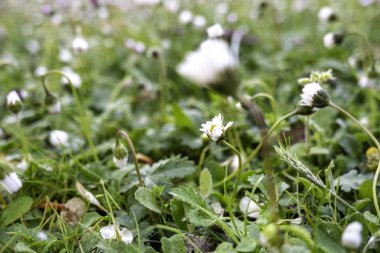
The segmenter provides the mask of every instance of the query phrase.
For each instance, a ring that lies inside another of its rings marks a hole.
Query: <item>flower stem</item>
[[[227,142],[228,141],[223,140],[222,143],[233,151],[238,157],[238,164],[237,175],[237,179],[236,179],[233,191],[232,198],[233,199],[235,198],[237,194],[237,190],[240,182],[242,167],[242,161],[240,153],[234,146]]]
[[[144,187],[144,182],[143,182],[139,167],[136,154],[133,143],[132,142],[127,132],[125,131],[119,130],[118,133],[118,137],[119,135],[121,136],[125,139],[132,154],[133,159],[136,173],[139,181],[139,185],[140,187]]]
[[[18,115],[16,115],[17,119],[17,125],[19,132],[21,140],[23,152],[27,163],[29,162],[29,154],[27,142],[23,129],[21,124],[21,120]]]
[[[52,70],[42,76],[42,84],[45,92],[49,92],[48,91],[46,87],[46,79],[49,75],[56,74],[61,76],[65,78],[68,82],[74,97],[76,105],[80,115],[81,121],[82,130],[84,134],[85,135],[89,146],[95,160],[95,161],[99,161],[95,147],[92,141],[90,131],[88,119],[83,108],[81,103],[77,92],[71,81],[66,74],[61,71],[57,70]]]
[[[329,106],[339,111],[348,117],[356,123],[373,141],[375,144],[378,150],[379,153],[380,151],[380,144],[374,135],[363,125],[354,117],[348,112],[346,111],[342,108],[330,101]],[[380,173],[380,162],[379,160],[378,166],[376,170],[372,188],[374,204],[378,218],[380,219],[380,210],[378,202],[377,195],[376,185],[378,181]]]
[[[163,55],[163,51],[161,49],[160,51],[159,57],[160,67],[159,75],[160,95],[160,114],[161,112],[160,118],[160,122],[164,122],[165,117],[166,115],[165,111],[167,98],[166,85],[166,78],[167,74],[166,67],[166,63]]]

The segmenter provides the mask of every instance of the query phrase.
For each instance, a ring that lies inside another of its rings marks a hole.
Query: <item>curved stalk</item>
[[[97,155],[95,147],[92,141],[89,127],[88,120],[85,113],[83,108],[76,90],[71,81],[66,74],[61,71],[57,70],[52,70],[42,76],[42,83],[44,90],[47,95],[49,92],[46,86],[46,80],[49,75],[53,75],[54,74],[59,75],[65,78],[68,82],[70,87],[73,94],[76,105],[79,112],[82,123],[82,130],[84,134],[85,135],[89,146],[95,160],[95,161],[99,161],[99,159]]]
[[[369,46],[368,42],[364,36],[358,33],[356,33],[352,32],[345,35],[345,37],[351,36],[355,36],[359,37],[363,44],[364,50],[367,55],[367,56],[369,60],[369,67],[373,70],[375,69],[375,65],[374,56],[370,46]]]
[[[227,142],[228,141],[223,140],[222,143],[232,150],[238,157],[238,162],[237,177],[234,187],[232,197],[233,200],[235,198],[237,193],[237,189],[239,185],[241,176],[242,166],[242,159],[240,153],[234,146]]]
[[[118,136],[122,136],[125,139],[132,154],[133,159],[136,173],[139,181],[139,185],[140,187],[144,187],[144,181],[143,183],[142,177],[140,172],[138,163],[136,154],[133,143],[132,142],[127,132],[125,131],[120,130],[119,129],[117,139],[118,137]]]
[[[378,150],[379,153],[380,151],[380,144],[379,142],[373,134],[363,125],[353,116],[342,108],[330,101],[329,106],[339,111],[348,117],[356,123],[372,140],[375,144]],[[378,181],[380,173],[380,162],[379,160],[378,166],[376,170],[372,188],[374,204],[377,215],[380,220],[380,210],[377,198],[377,194],[376,185]]]

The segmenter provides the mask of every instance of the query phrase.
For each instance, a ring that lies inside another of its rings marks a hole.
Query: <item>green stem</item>
[[[280,230],[293,233],[295,235],[305,241],[308,246],[311,250],[313,250],[317,247],[316,246],[309,233],[305,230],[297,226],[293,225],[281,225],[279,226]]]
[[[121,136],[125,139],[132,154],[132,156],[134,163],[136,173],[139,181],[139,185],[140,187],[144,187],[144,184],[140,171],[134,146],[127,132],[125,131],[119,130],[118,133],[118,137],[119,135]]]
[[[342,108],[330,101],[329,104],[331,107],[339,111],[348,117],[356,123],[373,141],[375,144],[378,150],[379,153],[380,151],[380,144],[374,135],[363,125],[354,117],[348,112],[346,111]],[[379,160],[378,166],[376,170],[372,188],[374,204],[378,218],[380,219],[380,210],[377,197],[377,191],[376,186],[379,178],[380,172],[380,162]]]
[[[26,162],[29,163],[29,152],[26,138],[21,124],[21,119],[16,114],[17,118],[17,125],[19,132],[21,140],[23,152],[25,157]]]
[[[102,186],[108,207],[111,218],[114,227],[115,233],[116,231],[117,239],[120,241],[122,239],[120,234],[116,220],[114,216],[112,208],[110,202],[108,198],[108,192],[105,187],[103,180],[100,180],[100,182]]]
[[[197,168],[197,177],[200,177],[200,175],[204,161],[205,157],[206,154],[209,149],[209,146],[206,146],[202,151],[200,156]]]
[[[362,42],[364,49],[365,53],[366,53],[369,60],[369,66],[373,71],[375,67],[375,63],[373,53],[370,46],[369,46],[368,42],[364,36],[358,33],[347,33],[345,37],[351,36],[355,36],[359,37]]]
[[[74,97],[75,102],[80,115],[81,121],[82,130],[84,134],[85,135],[89,146],[94,158],[97,163],[99,160],[95,147],[92,141],[91,136],[88,119],[83,108],[81,103],[77,92],[76,89],[69,78],[62,71],[56,70],[52,70],[42,76],[42,84],[46,93],[46,90],[48,93],[46,86],[46,79],[49,75],[56,74],[61,76],[65,78],[68,82]]]
[[[304,128],[305,134],[304,132],[305,136],[305,144],[306,154],[309,154],[310,148],[311,147],[310,142],[310,128],[309,130],[310,122],[310,117],[312,116],[308,115],[306,116],[305,117],[305,130]]]
[[[160,66],[159,81],[161,94],[160,95],[160,114],[161,112],[160,122],[164,122],[164,118],[166,115],[165,110],[167,102],[166,82],[166,74],[167,76],[166,67],[166,63],[163,55],[163,51],[161,49],[159,55]]]
[[[233,199],[236,197],[238,188],[240,181],[241,177],[242,165],[242,161],[240,153],[234,146],[227,142],[228,141],[223,140],[222,143],[232,150],[238,157],[238,164],[237,175],[237,179],[236,179],[233,191],[232,198]]]

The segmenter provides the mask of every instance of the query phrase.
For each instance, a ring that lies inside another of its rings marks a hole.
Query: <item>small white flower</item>
[[[88,42],[82,37],[80,36],[78,36],[72,41],[71,46],[74,51],[75,52],[79,53],[84,52],[88,50],[89,46]]]
[[[204,41],[196,51],[191,52],[186,55],[185,59],[177,68],[177,72],[181,75],[198,84],[204,87],[217,81],[222,73],[230,69],[234,69],[237,65],[237,61],[231,51],[228,45],[225,41],[217,39],[209,39]]]
[[[55,103],[49,106],[48,105],[48,110],[50,114],[59,114],[61,111],[61,103],[57,100]]]
[[[21,181],[15,172],[11,172],[2,179],[0,180],[0,184],[5,190],[11,194],[16,192],[22,187],[22,183]]]
[[[226,126],[223,125],[223,115],[219,114],[213,118],[212,121],[207,121],[206,123],[202,124],[200,129],[199,130],[203,132],[212,140],[216,142],[223,140],[225,136],[225,132],[233,123],[232,121],[228,122]]]
[[[69,67],[64,67],[63,69],[62,67],[62,71],[67,77],[67,78],[63,77],[62,76],[61,81],[63,85],[68,85],[69,83],[67,79],[68,77],[69,78],[71,82],[74,87],[78,88],[81,86],[82,82],[82,80],[79,74],[75,72]]]
[[[64,63],[69,63],[72,59],[72,55],[70,51],[66,49],[61,49],[59,53],[59,60]]]
[[[48,69],[44,66],[40,66],[36,68],[34,72],[35,76],[40,77],[44,75],[48,72]]]
[[[330,32],[331,33],[328,33],[324,36],[323,41],[325,47],[329,49],[334,48],[335,46],[335,42],[334,35],[335,37],[334,33]]]
[[[60,130],[54,130],[49,133],[49,142],[52,146],[57,148],[62,147],[60,146],[67,147],[69,144],[69,135],[67,132]]]
[[[100,232],[103,239],[117,239],[117,235],[115,230],[115,226],[112,224],[111,224],[100,229]],[[133,239],[133,233],[125,228],[123,228],[120,232],[119,228],[117,228],[122,240],[123,241],[127,244],[128,244],[132,243]]]
[[[217,6],[215,8],[215,13],[219,15],[223,15],[227,14],[227,13],[229,9],[229,7],[227,3],[222,2],[222,3],[217,4]]]
[[[160,0],[134,0],[134,3],[137,5],[145,5],[147,6],[152,5],[156,5],[160,3]]]
[[[38,232],[37,236],[37,240],[40,241],[47,241],[48,239],[47,233],[44,231],[42,230]]]
[[[240,200],[239,207],[240,211],[244,214],[247,214],[248,217],[253,218],[258,218],[260,215],[261,208],[252,200],[249,197],[245,196]]]
[[[85,199],[92,204],[97,206],[101,206],[101,204],[100,203],[92,193],[85,189],[83,185],[78,181],[76,181],[76,188],[81,196]]]
[[[335,15],[335,14],[334,10],[330,7],[329,6],[325,6],[321,8],[318,13],[318,17],[320,21],[326,22],[331,20],[334,19]]]
[[[180,7],[180,2],[177,0],[164,0],[163,3],[164,7],[169,11],[174,13],[178,11]]]
[[[14,106],[20,103],[21,103],[21,101],[20,97],[17,92],[18,91],[13,90],[12,91],[8,93],[7,98],[7,106]]]
[[[113,157],[113,162],[117,168],[118,167],[120,169],[125,168],[125,165],[126,167],[128,160],[128,156],[127,158],[119,159],[114,156]]]
[[[207,28],[207,31],[206,29],[208,36],[208,38],[212,39],[216,38],[221,37],[224,35],[224,31],[221,25],[217,23],[218,24],[215,24]]]
[[[318,92],[323,90],[319,83],[313,82],[315,83],[310,83],[304,86],[304,87],[302,90],[300,105],[303,106],[313,107],[314,105],[314,96],[318,94]]]
[[[355,222],[350,223],[345,229],[342,235],[341,240],[342,245],[348,248],[355,249],[359,248],[361,244],[362,240],[362,234],[361,234],[363,226],[362,225],[360,222],[355,221]]]
[[[369,77],[367,74],[361,74],[359,79],[358,81],[358,85],[362,88],[372,88],[376,86],[377,80],[374,78]]]
[[[200,15],[196,15],[198,16],[195,16],[192,22],[192,24],[196,27],[200,28],[204,27],[207,23],[207,21],[205,17]]]
[[[230,13],[229,13],[227,17],[227,21],[230,23],[236,23],[238,20],[238,14],[236,12],[232,12]]]
[[[178,17],[178,21],[182,24],[188,24],[193,20],[193,16],[192,12],[191,12],[188,10],[184,10],[182,11],[181,11]]]

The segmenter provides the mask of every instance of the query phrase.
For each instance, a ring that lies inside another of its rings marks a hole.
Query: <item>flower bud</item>
[[[126,165],[128,161],[128,151],[126,147],[117,139],[116,138],[116,143],[114,148],[113,151],[113,161],[117,168],[118,167],[120,169],[124,168]]]
[[[14,90],[9,93],[8,92],[7,99],[7,107],[12,113],[16,114],[21,111],[22,107],[22,102],[17,92],[17,91]]]
[[[323,41],[324,45],[327,49],[331,49],[339,45],[343,42],[344,38],[343,34],[339,33],[335,33],[329,32],[331,33],[328,33],[324,36]]]
[[[14,171],[10,164],[2,160],[0,160],[0,183],[1,187],[11,194],[17,192],[22,186],[22,182]]]
[[[360,247],[362,240],[362,231],[363,225],[359,222],[356,221],[351,223],[345,228],[341,238],[341,242],[343,246],[352,249],[357,249]]]
[[[61,112],[61,104],[59,100],[53,95],[51,93],[47,92],[45,98],[45,106],[47,107],[50,114],[57,114]]]

